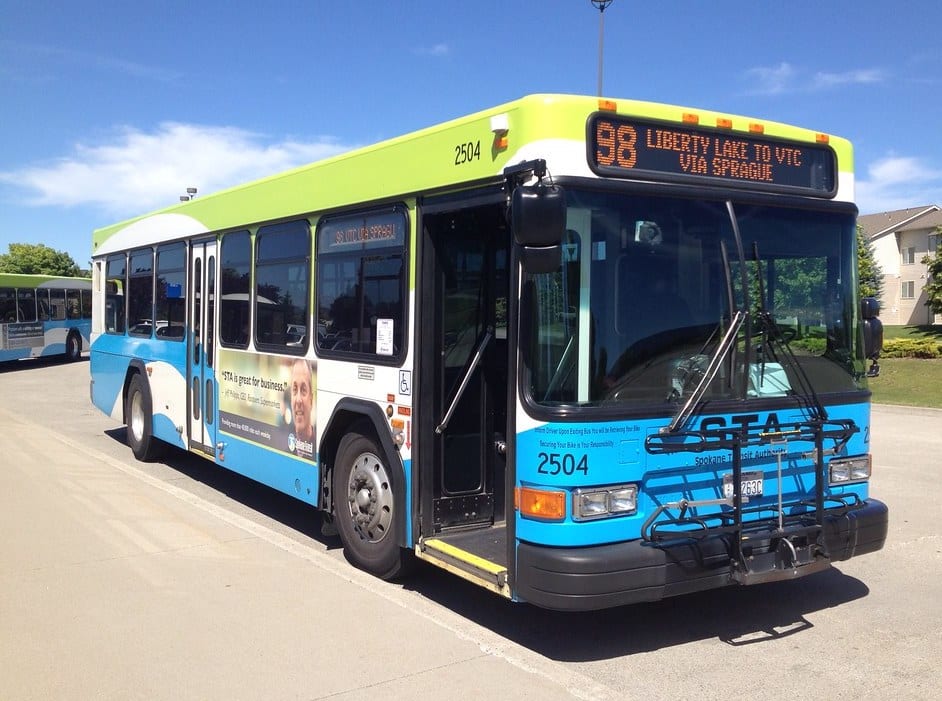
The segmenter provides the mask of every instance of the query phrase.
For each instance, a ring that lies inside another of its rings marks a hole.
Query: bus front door
[[[432,532],[477,525],[484,526],[503,521],[504,461],[502,446],[506,429],[507,365],[508,242],[502,207],[490,205],[425,216],[425,269],[434,289],[425,297],[432,313],[422,318],[434,320],[425,331],[434,368],[425,375],[432,383],[430,414],[434,417],[432,474],[425,477],[431,481]]]
[[[189,448],[215,455],[215,440],[217,416],[216,397],[216,381],[214,372],[215,354],[215,328],[216,244],[214,240],[195,242],[192,247],[191,286],[188,339]]]

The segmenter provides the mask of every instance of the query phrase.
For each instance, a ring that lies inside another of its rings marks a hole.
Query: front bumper
[[[660,599],[733,584],[729,540],[729,536],[718,536],[689,541],[656,545],[639,540],[591,547],[558,548],[522,543],[518,545],[515,584],[515,598],[546,608],[561,610],[592,610]],[[888,508],[881,502],[870,498],[860,508],[825,515],[822,536],[830,561],[839,561],[882,549],[888,528]]]

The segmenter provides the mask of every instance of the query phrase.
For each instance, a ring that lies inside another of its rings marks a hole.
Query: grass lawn
[[[942,359],[887,358],[880,360],[880,376],[868,380],[873,402],[891,404],[942,408]],[[941,327],[927,327],[937,329]]]
[[[942,340],[942,325],[916,325],[912,326],[883,326],[884,340],[905,338],[903,339],[927,339]]]
[[[874,402],[890,404],[942,408],[942,359],[888,358],[882,358],[880,362],[881,372],[880,376],[869,380]],[[884,340],[901,339],[942,341],[942,325],[911,325],[909,326],[887,326],[883,328]]]

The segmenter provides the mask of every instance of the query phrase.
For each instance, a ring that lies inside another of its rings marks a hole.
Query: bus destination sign
[[[603,176],[616,177],[649,178],[665,181],[710,181],[735,186],[830,197],[836,193],[836,158],[831,148],[822,144],[810,144],[724,130],[673,124],[596,113],[589,121],[588,157],[593,170]]]

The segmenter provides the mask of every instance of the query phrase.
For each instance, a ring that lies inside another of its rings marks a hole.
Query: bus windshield
[[[865,388],[863,355],[855,324],[854,217],[851,212],[817,211],[735,202],[568,189],[567,231],[563,244],[560,269],[527,277],[525,320],[531,321],[525,355],[531,401],[545,405],[675,405],[691,396],[712,362],[719,367],[702,394],[705,401],[795,396],[810,385],[818,395]],[[749,313],[726,352],[718,349],[738,310]]]

